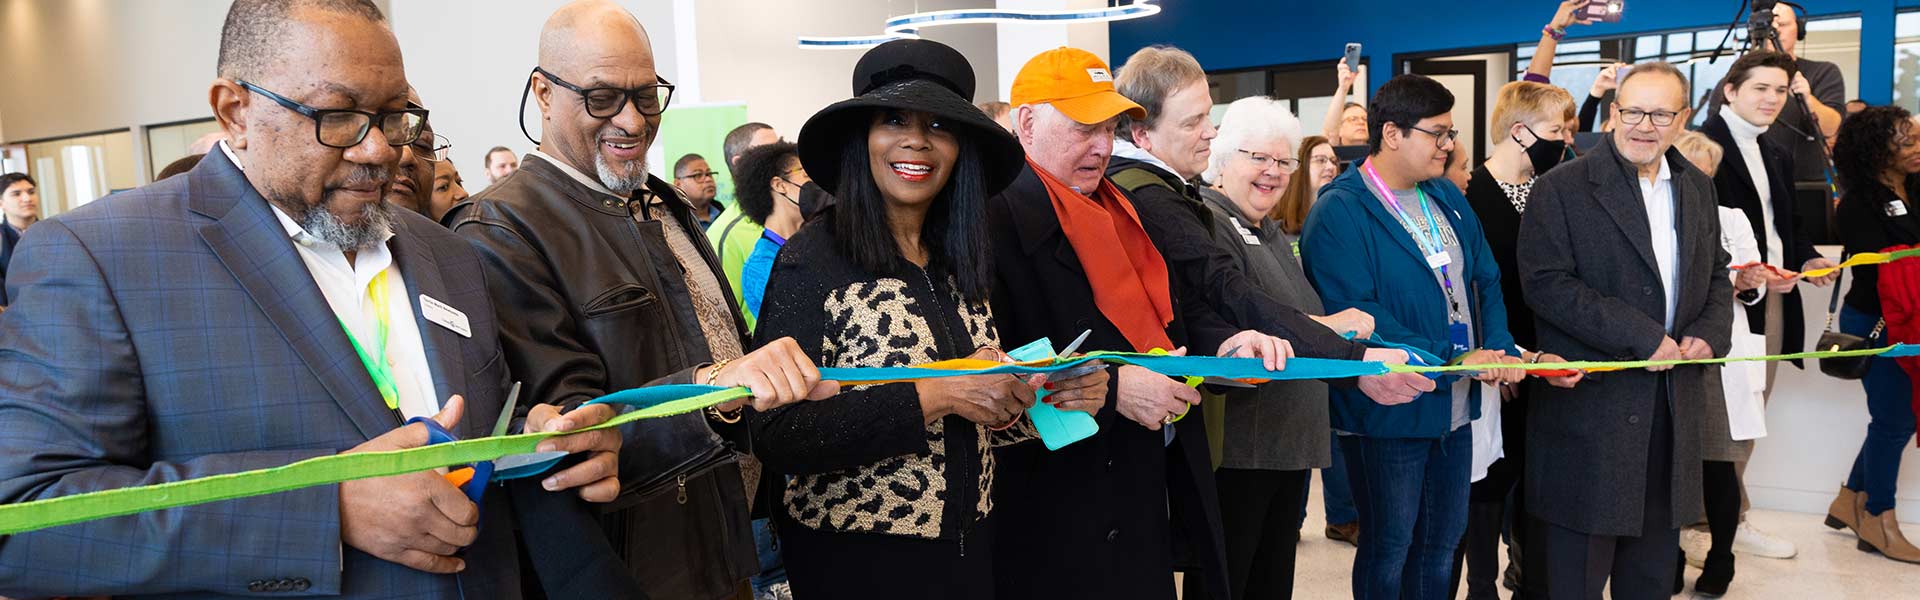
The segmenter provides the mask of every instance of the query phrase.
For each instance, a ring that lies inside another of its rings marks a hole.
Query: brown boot
[[[1920,564],[1920,549],[1912,545],[1905,537],[1899,526],[1895,510],[1891,508],[1877,515],[1868,514],[1862,510],[1859,525],[1856,529],[1860,537],[1859,550],[1871,552],[1876,551],[1891,559],[1909,563]]]
[[[1342,524],[1331,524],[1327,525],[1324,532],[1326,537],[1331,540],[1345,542],[1357,546],[1359,534],[1359,527],[1356,521]]]
[[[1857,528],[1858,518],[1859,493],[1842,486],[1837,496],[1830,505],[1828,514],[1825,520],[1825,525],[1833,529]]]

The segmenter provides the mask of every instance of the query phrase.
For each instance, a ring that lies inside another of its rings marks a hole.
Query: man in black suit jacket
[[[1616,127],[1609,140],[1586,155],[1539,178],[1521,227],[1517,255],[1526,299],[1536,313],[1540,348],[1574,360],[1699,359],[1725,355],[1730,342],[1731,292],[1711,181],[1670,148],[1688,119],[1686,78],[1666,62],[1637,65],[1620,85],[1611,116]],[[1696,521],[1702,511],[1698,399],[1719,385],[1715,371],[1700,365],[1607,373],[1571,389],[1539,387],[1528,420],[1527,503],[1536,516],[1550,524],[1546,538],[1551,598],[1598,598],[1610,578],[1615,599],[1666,598],[1672,590],[1679,527]]]
[[[1770,52],[1755,52],[1744,55],[1732,65],[1720,88],[1727,102],[1702,125],[1701,132],[1724,148],[1723,156],[1713,180],[1720,205],[1742,209],[1751,224],[1765,262],[1778,268],[1805,270],[1834,266],[1833,261],[1819,255],[1813,246],[1813,238],[1798,228],[1794,213],[1794,159],[1791,151],[1765,134],[1785,108],[1796,66],[1791,56]],[[1743,299],[1753,333],[1767,335],[1767,353],[1802,352],[1805,346],[1802,309],[1794,278],[1777,275],[1764,267],[1754,267],[1768,277],[1768,285]],[[1833,276],[1808,280],[1817,285],[1829,285]],[[1769,385],[1776,369],[1769,363]]]

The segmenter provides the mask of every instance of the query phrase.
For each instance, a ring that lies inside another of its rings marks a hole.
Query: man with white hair
[[[1086,51],[1061,47],[1038,55],[1024,66],[1012,87],[1015,129],[1029,157],[1029,169],[988,206],[988,227],[995,251],[997,280],[992,305],[1002,340],[1031,340],[1045,337],[1063,343],[1091,331],[1080,350],[1171,351],[1227,349],[1237,356],[1260,357],[1272,368],[1283,367],[1288,347],[1278,338],[1236,328],[1203,311],[1195,312],[1172,284],[1168,264],[1149,236],[1129,199],[1104,176],[1119,115],[1145,120],[1143,108],[1115,92],[1105,63]],[[1196,390],[1154,373],[1128,366],[1117,368],[1111,408],[1097,415],[1101,431],[1093,437],[1051,452],[1034,445],[1007,447],[997,471],[996,596],[1003,598],[1175,598],[1173,575],[1176,565],[1194,568],[1188,576],[1202,579],[1209,597],[1228,597],[1220,523],[1204,427],[1168,428],[1201,398]],[[1175,537],[1185,541],[1176,557]]]

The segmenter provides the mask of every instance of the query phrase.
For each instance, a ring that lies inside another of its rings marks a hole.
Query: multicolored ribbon
[[[1771,265],[1757,262],[1731,266],[1731,270],[1742,270],[1757,266],[1764,266],[1775,275],[1780,277],[1813,279],[1827,276],[1844,269],[1860,266],[1885,264],[1893,261],[1920,256],[1920,247],[1887,253],[1873,252],[1857,253],[1834,267],[1814,269],[1797,273]]]
[[[457,441],[404,450],[333,455],[310,459],[280,467],[0,505],[0,536],[108,518],[363,479],[396,475],[483,461],[533,451],[540,441],[563,434],[544,432]],[[823,377],[847,385],[913,381],[927,378],[977,375],[1055,373],[1092,361],[1139,366],[1170,377],[1216,377],[1251,381],[1343,378],[1401,372],[1429,374],[1464,373],[1483,369],[1473,365],[1392,365],[1376,362],[1292,357],[1283,371],[1265,371],[1261,359],[1154,355],[1136,353],[1094,352],[1059,362],[1002,363],[968,359],[949,360],[913,367],[821,369]],[[670,385],[624,390],[592,401],[634,408],[589,430],[616,427],[637,421],[693,412],[750,395],[748,389],[697,385]],[[1920,345],[1901,345],[1863,350],[1814,352],[1758,357],[1660,361],[1583,362],[1500,365],[1535,372],[1554,372],[1574,369],[1595,372],[1673,365],[1706,365],[1745,361],[1766,361],[1876,355],[1889,358],[1920,356]]]

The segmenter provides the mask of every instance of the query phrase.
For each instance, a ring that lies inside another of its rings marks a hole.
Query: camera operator
[[[1763,137],[1792,151],[1796,206],[1813,222],[1825,224],[1827,193],[1826,156],[1820,140],[1831,140],[1838,132],[1847,99],[1844,76],[1836,64],[1796,56],[1797,73],[1790,82],[1790,95],[1776,122]],[[1798,5],[1783,2],[1773,5],[1771,25],[1777,33],[1781,52],[1794,56],[1798,42],[1804,39],[1805,20],[1794,12]],[[1712,91],[1710,114],[1718,114],[1725,101],[1720,85]],[[1749,35],[1755,50],[1771,49],[1772,41]],[[1820,239],[1824,239],[1826,227],[1808,228]],[[1818,135],[1809,119],[1809,111],[1819,123]]]

